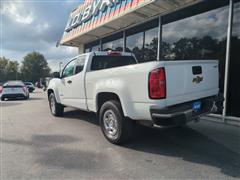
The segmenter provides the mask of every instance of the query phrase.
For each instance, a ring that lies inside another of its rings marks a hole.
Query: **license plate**
[[[192,104],[192,109],[195,110],[200,110],[201,108],[201,102],[199,101],[195,102]]]
[[[9,93],[14,93],[18,92],[18,89],[16,88],[6,88],[6,91],[4,92]]]
[[[11,88],[10,87],[9,92],[14,93],[18,90],[15,88]]]

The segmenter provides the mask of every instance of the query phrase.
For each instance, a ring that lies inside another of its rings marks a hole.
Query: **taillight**
[[[2,85],[1,87],[0,85],[0,95],[2,93],[3,89]]]
[[[152,99],[162,99],[166,98],[166,82],[165,69],[163,67],[154,70],[150,72],[149,79],[149,97]]]
[[[27,92],[27,88],[28,87],[24,86],[22,88],[25,93]]]

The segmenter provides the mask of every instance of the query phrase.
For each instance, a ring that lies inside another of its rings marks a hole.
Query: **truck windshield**
[[[110,68],[124,66],[128,65],[135,64],[137,63],[134,57],[132,56],[94,56],[92,60],[91,69],[92,70],[98,70]]]

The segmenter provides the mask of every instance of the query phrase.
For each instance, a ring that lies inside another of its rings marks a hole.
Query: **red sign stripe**
[[[111,18],[115,18],[117,16],[122,12],[130,10],[135,8],[140,4],[146,1],[144,0],[134,0],[126,4],[122,3],[124,5],[122,5],[117,9],[116,9],[110,13],[99,16],[101,17],[96,17],[96,20],[94,17],[86,23],[85,23],[80,26],[79,27],[72,30],[68,33],[65,33],[63,39],[65,41],[71,40],[72,39],[87,31],[96,27],[100,25],[100,24],[104,24],[105,22]],[[79,11],[85,7],[90,3],[93,1],[91,0],[89,0],[87,4],[85,0],[85,3],[81,6],[79,6],[79,8],[75,11],[73,13],[75,14],[76,11],[78,12]],[[77,29],[77,33],[76,34],[76,29]]]

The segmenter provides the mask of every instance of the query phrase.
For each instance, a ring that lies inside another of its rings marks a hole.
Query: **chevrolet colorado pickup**
[[[47,91],[51,113],[55,116],[62,116],[64,111],[64,107],[69,106],[77,108],[86,111],[97,113],[102,131],[107,140],[115,144],[121,143],[128,138],[131,133],[134,122],[139,122],[146,125],[155,126],[171,126],[184,124],[199,117],[204,114],[217,111],[222,108],[223,99],[219,94],[219,83],[218,60],[157,61],[144,63],[138,63],[135,57],[132,53],[112,52],[92,52],[80,55],[72,59],[63,69],[63,71],[50,81]]]

